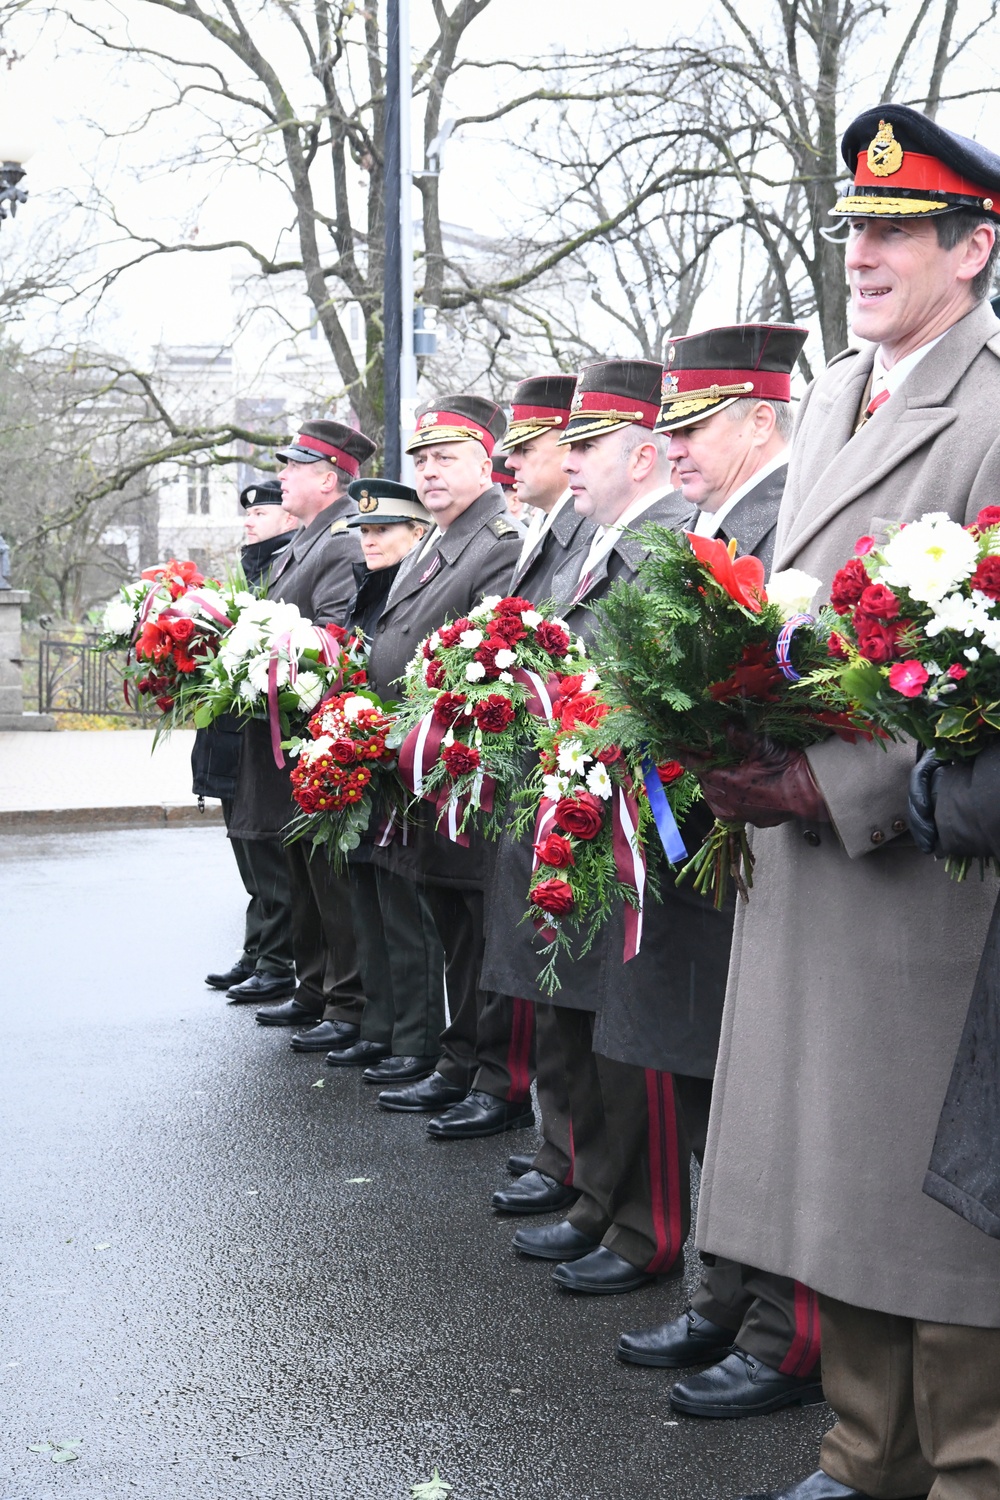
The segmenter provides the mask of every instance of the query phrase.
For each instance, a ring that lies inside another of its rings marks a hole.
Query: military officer
[[[439,1138],[485,1135],[534,1123],[530,1097],[531,1042],[529,1007],[505,996],[488,997],[482,990],[484,843],[474,833],[467,848],[451,842],[433,827],[433,816],[428,810],[405,844],[399,839],[374,853],[375,862],[423,885],[444,947],[450,1020],[441,1038],[441,1056],[436,1070],[427,1078],[379,1093],[379,1105],[391,1111],[433,1113],[428,1132]],[[418,498],[437,523],[427,540],[404,561],[375,632],[368,668],[374,690],[386,698],[398,692],[402,673],[421,640],[447,620],[465,615],[487,594],[503,594],[520,548],[522,528],[508,516],[500,489],[491,483],[493,450],[507,423],[497,404],[470,394],[448,395],[421,410],[408,450],[413,454]],[[474,1088],[479,1068],[489,1066],[497,1093]]]
[[[271,573],[267,597],[295,604],[303,615],[319,624],[342,624],[356,591],[355,564],[364,561],[357,535],[346,526],[356,509],[347,488],[376,448],[372,439],[344,424],[328,420],[306,421],[293,444],[275,455],[285,464],[280,476],[283,509],[302,523],[291,545]],[[292,1036],[295,1050],[326,1051],[357,1042],[364,999],[353,936],[347,880],[328,860],[310,859],[303,841],[285,846],[292,899],[292,929],[298,984],[294,996],[280,1004],[261,1007],[256,1016],[260,1025],[308,1027]],[[293,812],[288,767],[275,766],[267,724],[252,720],[246,728],[231,833],[249,840],[280,837]]]
[[[706,795],[720,816],[745,817],[754,825],[755,891],[738,915],[699,1209],[700,1247],[801,1281],[819,1292],[825,1393],[839,1420],[821,1441],[819,1469],[781,1492],[784,1500],[836,1500],[923,1495],[979,1500],[1000,1493],[1000,1246],[922,1191],[932,1144],[996,895],[987,882],[956,883],[915,848],[905,822],[913,744],[878,745],[832,738],[806,751],[758,756],[703,776]],[[862,113],[847,129],[841,149],[855,182],[834,210],[850,226],[846,249],[852,331],[866,344],[838,355],[804,395],[778,525],[774,563],[819,577],[824,595],[860,537],[939,511],[966,525],[1000,494],[1000,324],[988,304],[1000,219],[1000,157],[904,106],[885,104]]]

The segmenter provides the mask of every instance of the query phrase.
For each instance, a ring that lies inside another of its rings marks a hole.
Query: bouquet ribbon
[[[802,625],[815,623],[814,616],[807,614],[798,614],[791,617],[782,627],[778,635],[775,646],[775,653],[778,666],[787,680],[791,682],[799,682],[800,675],[791,664],[790,655],[791,643],[795,630]]]
[[[650,756],[646,754],[642,758],[643,778],[649,802],[661,843],[668,860],[672,865],[687,857],[687,850],[677,824],[656,767]]]
[[[627,962],[638,954],[641,945],[646,871],[645,859],[638,841],[638,806],[631,787],[617,786],[615,790],[612,808],[613,851],[617,875],[620,882],[635,889],[638,899],[637,907],[625,902],[625,933],[623,961]]]
[[[298,658],[291,648],[291,632],[286,632],[272,640],[267,678],[267,697],[272,751],[276,766],[283,769],[285,760],[281,747],[282,736],[278,700],[277,672],[281,651],[286,650],[289,668],[289,686],[295,685],[298,675]],[[342,653],[341,645],[321,627],[313,625],[312,629],[317,641],[320,660],[327,666],[336,666]]]

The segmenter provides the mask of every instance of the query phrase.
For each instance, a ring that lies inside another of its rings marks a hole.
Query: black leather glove
[[[931,749],[921,756],[910,775],[909,790],[908,821],[913,839],[922,852],[938,857],[942,852],[935,818],[938,783],[945,766]]]

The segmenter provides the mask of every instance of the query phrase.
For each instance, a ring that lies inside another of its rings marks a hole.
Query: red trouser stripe
[[[677,1126],[672,1075],[647,1068],[645,1072],[648,1117],[649,1162],[652,1218],[655,1246],[653,1257],[645,1268],[648,1272],[657,1273],[670,1267],[680,1251],[681,1210],[679,1184]]]
[[[820,1332],[818,1300],[817,1294],[796,1280],[794,1286],[794,1303],[795,1333],[787,1355],[779,1367],[780,1373],[791,1376],[806,1377],[812,1372],[820,1356]]]
[[[534,1021],[534,1007],[523,998],[512,998],[512,1022],[507,1064],[510,1085],[507,1102],[518,1102],[528,1098],[530,1091],[530,1058]]]

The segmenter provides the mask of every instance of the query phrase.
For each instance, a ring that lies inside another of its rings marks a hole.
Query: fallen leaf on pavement
[[[447,1500],[447,1496],[452,1492],[452,1486],[441,1479],[439,1472],[436,1467],[430,1480],[424,1483],[417,1483],[412,1486],[411,1493],[413,1500]]]
[[[370,1183],[373,1179],[366,1177],[353,1177],[355,1178],[345,1179],[346,1183],[359,1184]]]
[[[319,1088],[321,1089],[325,1087],[325,1080],[321,1078],[315,1082],[310,1086],[313,1088]]]

